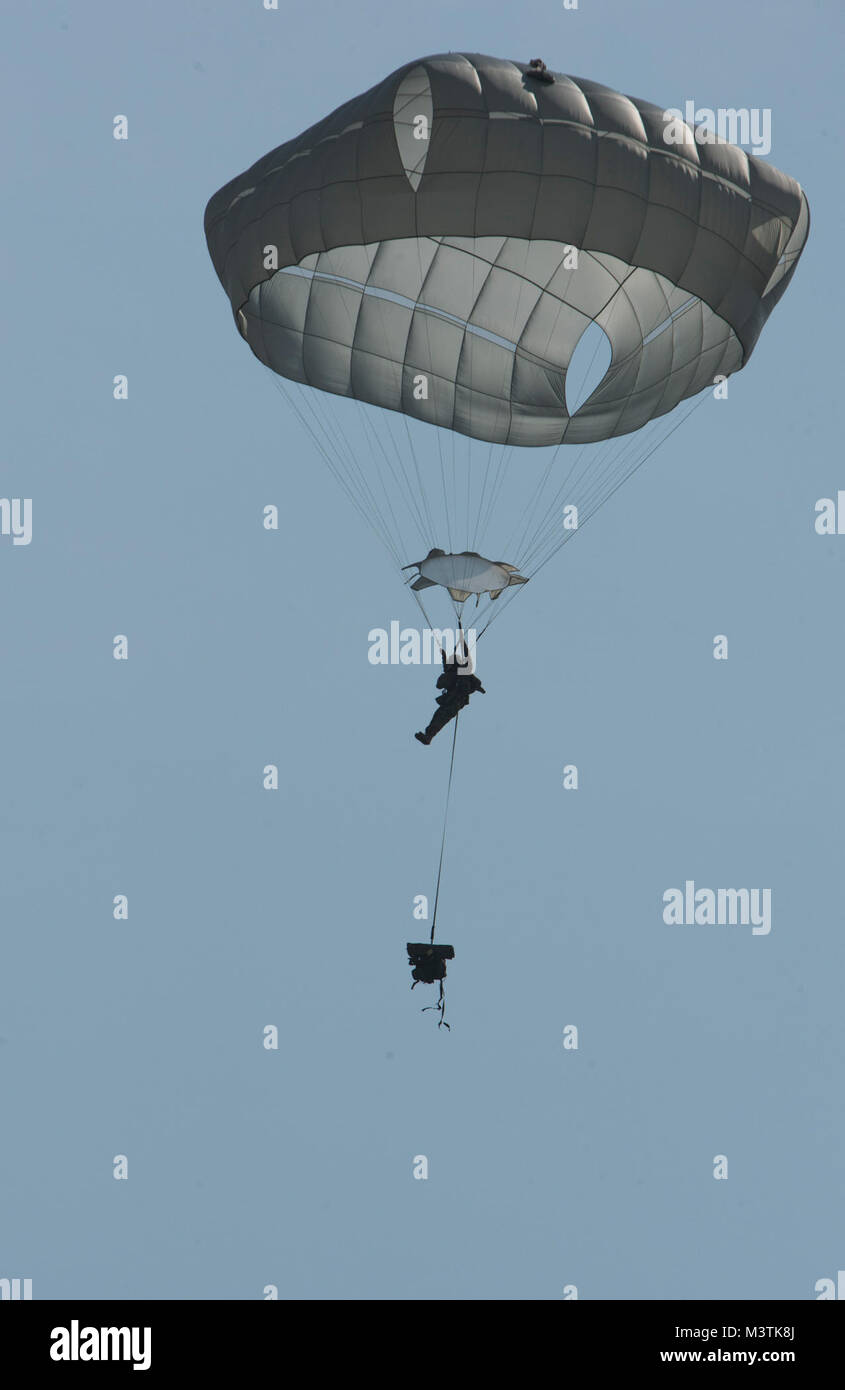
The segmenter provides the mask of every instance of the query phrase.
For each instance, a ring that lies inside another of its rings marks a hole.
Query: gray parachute
[[[539,81],[528,65],[469,53],[416,59],[267,156],[211,197],[204,220],[210,253],[244,338],[261,361],[284,377],[499,445],[538,446],[593,442],[631,433],[745,364],[772,309],[788,286],[809,231],[808,203],[799,185],[777,169],[720,140],[701,144],[688,126],[668,144],[664,109],[590,82],[549,72]],[[604,378],[574,413],[567,409],[566,373],[577,344],[591,323],[604,330],[613,352]]]

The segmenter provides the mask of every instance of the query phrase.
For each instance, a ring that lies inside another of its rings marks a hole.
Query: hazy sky
[[[32,1277],[34,1297],[257,1298],[272,1283],[281,1297],[553,1299],[575,1284],[581,1298],[814,1298],[814,1282],[843,1266],[843,591],[845,539],[814,534],[814,502],[845,487],[839,427],[842,221],[841,4],[716,0],[704,12],[662,1],[583,0],[575,13],[554,4],[384,4],[126,3],[17,6],[2,19],[3,119],[7,133],[3,496],[33,498],[32,544],[0,537],[3,610],[2,984],[0,988],[0,1277]],[[390,565],[237,333],[205,247],[202,219],[208,196],[258,158],[415,56],[459,49],[531,59],[659,103],[772,109],[772,161],[806,188],[814,221],[801,266],[725,404],[704,406],[511,605],[478,653],[485,688],[461,723],[439,923],[457,953],[448,978],[449,1034],[411,993],[404,955],[414,894],[433,893],[449,748],[446,735],[425,751],[411,737],[433,711],[433,671],[367,663],[369,629],[419,617]],[[685,883],[772,889],[772,931],[664,924],[663,892]],[[279,531],[261,529],[266,504],[280,506]],[[111,399],[115,374],[128,374],[129,401]],[[729,660],[713,661],[714,634],[729,636]],[[267,763],[280,767],[280,790],[261,788]],[[112,140],[115,114],[128,115],[129,141]],[[580,790],[562,790],[567,763],[579,766]],[[129,661],[111,658],[117,633],[128,635]],[[129,1181],[113,1180],[116,1154],[128,1156]],[[713,1181],[716,1154],[728,1156],[729,1180]],[[129,896],[129,920],[112,918],[118,893]],[[428,1157],[428,1181],[413,1179],[414,1156]],[[262,1047],[268,1024],[279,1026],[279,1050]],[[579,1027],[578,1051],[561,1046],[569,1024]]]

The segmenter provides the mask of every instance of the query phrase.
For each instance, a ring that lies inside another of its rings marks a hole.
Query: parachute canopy
[[[204,218],[209,249],[242,334],[261,361],[285,378],[395,411],[490,443],[533,446],[592,442],[630,433],[745,364],[770,313],[791,278],[810,229],[807,199],[794,180],[722,140],[701,144],[681,121],[668,144],[664,109],[623,95],[597,83],[547,72],[539,82],[527,64],[457,52],[415,60],[265,157],[211,198]],[[584,331],[595,322],[608,336],[612,359],[603,379],[574,413],[567,410],[565,382],[569,363]]]

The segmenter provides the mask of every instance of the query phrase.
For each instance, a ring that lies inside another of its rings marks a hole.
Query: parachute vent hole
[[[610,365],[612,357],[612,346],[607,335],[598,323],[591,322],[581,336],[571,356],[565,379],[565,399],[568,414],[573,417],[602,382]]]

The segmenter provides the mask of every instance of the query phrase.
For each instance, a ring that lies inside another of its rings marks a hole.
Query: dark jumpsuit
[[[454,657],[450,662],[442,652],[443,672],[437,680],[437,688],[444,692],[436,698],[438,707],[424,733],[420,732],[414,736],[422,743],[429,744],[436,734],[468,704],[472,693],[486,693],[480,681],[474,674],[464,673],[464,668],[468,658],[465,646],[461,655],[457,650]]]

